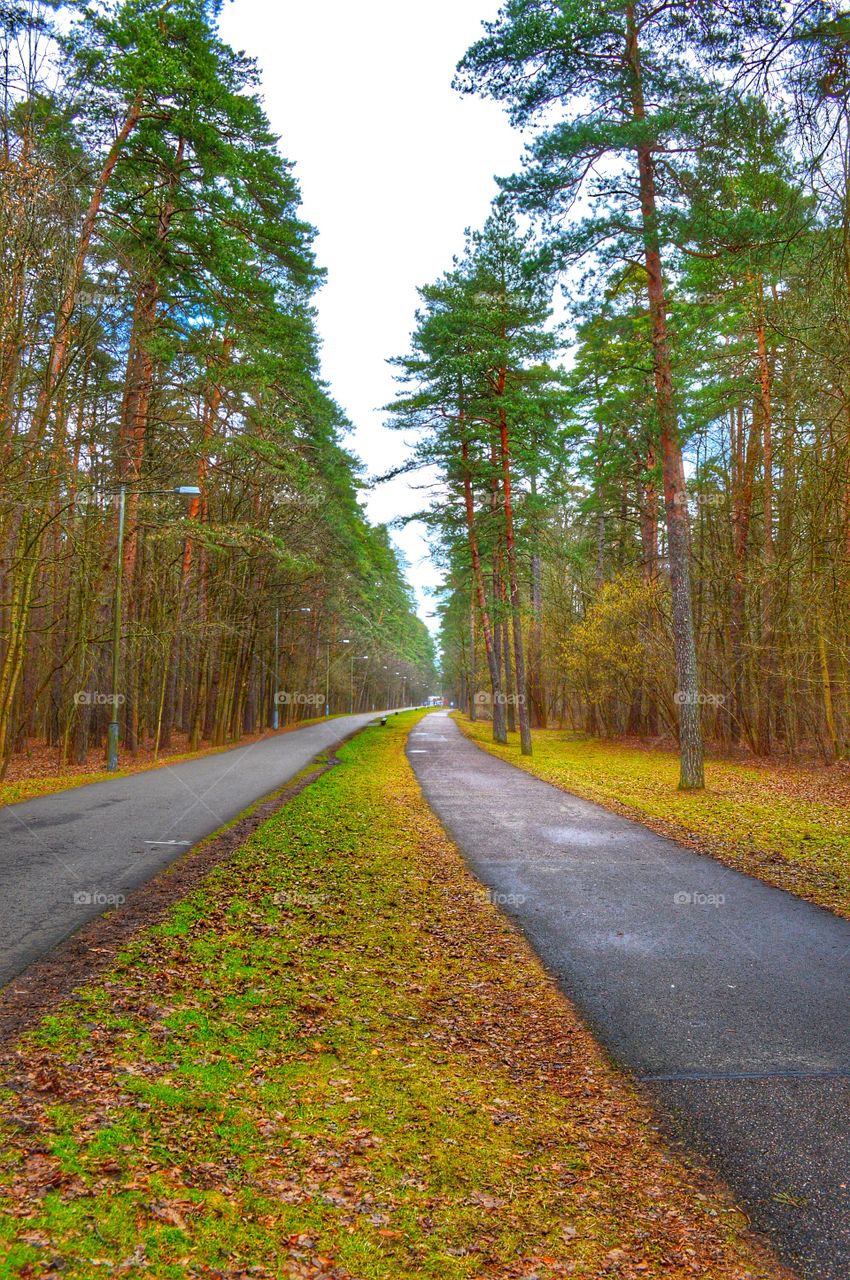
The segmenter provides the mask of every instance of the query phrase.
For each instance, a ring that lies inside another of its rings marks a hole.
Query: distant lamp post
[[[119,703],[121,699],[120,685],[121,681],[121,640],[123,577],[123,555],[125,527],[126,496],[128,492],[143,494],[164,494],[189,498],[201,497],[201,489],[196,486],[181,486],[165,490],[131,490],[124,484],[119,484],[117,488],[118,502],[118,523],[117,556],[113,619],[111,717],[107,733],[107,772],[115,772],[120,762],[118,757],[120,728],[118,717]]]
[[[325,717],[330,717],[330,703],[329,699],[330,681],[331,651],[332,640],[329,638],[326,642],[326,677],[325,700]],[[340,642],[347,645],[351,643],[351,639],[345,638]]]

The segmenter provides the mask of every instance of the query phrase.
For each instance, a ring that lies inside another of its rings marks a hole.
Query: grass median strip
[[[625,1081],[614,1073],[521,939],[472,877],[423,800],[403,752],[410,715],[361,734],[341,749],[339,764],[280,811],[159,926],[139,936],[110,972],[28,1036],[6,1062],[0,1118],[0,1253],[8,1276],[300,1277],[367,1280],[621,1276],[766,1280],[783,1273],[746,1231],[743,1214],[665,1151],[645,1108]]]
[[[511,735],[507,747],[492,743],[491,723],[455,716],[461,730],[492,754],[570,792],[624,814],[740,870],[850,918],[850,777],[844,765],[831,768],[708,760],[705,792],[682,792],[677,789],[679,766],[677,753],[587,737],[562,730],[534,730],[532,758],[520,755],[518,735]]]

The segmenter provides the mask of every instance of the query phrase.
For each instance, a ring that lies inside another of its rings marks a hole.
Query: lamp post
[[[126,486],[120,485],[118,491],[118,524],[116,577],[113,616],[112,661],[111,719],[107,731],[107,772],[117,771],[118,766],[118,751],[120,727],[118,716],[118,710],[120,694],[120,661],[123,581],[123,551],[125,522]]]
[[[329,695],[330,677],[330,661],[331,641],[329,638],[326,642],[326,679],[325,698],[324,713],[326,719],[330,714]]]
[[[276,604],[275,611],[274,640],[274,681],[271,728],[275,732],[279,727],[279,707],[277,697],[277,686],[279,679],[280,635],[280,609]]]
[[[326,642],[327,647],[326,652],[326,678],[325,701],[325,718],[330,716],[329,690],[330,686],[330,660],[332,640],[329,637]],[[350,644],[351,640],[346,638],[341,640],[341,644]]]
[[[145,494],[167,494],[190,498],[199,497],[202,491],[196,486],[181,486],[166,490],[129,490],[125,484],[119,484],[117,488],[118,502],[118,522],[117,557],[113,620],[112,657],[111,719],[107,731],[107,772],[115,772],[118,768],[118,758],[120,727],[118,712],[121,696],[120,689],[121,677],[121,640],[123,577],[123,553],[125,526],[126,494],[130,492]]]
[[[280,607],[276,604],[275,609],[274,655],[274,682],[276,687],[279,680],[280,670]],[[272,730],[278,730],[280,721],[277,697],[278,690],[275,686],[273,693],[271,724]],[[302,607],[287,612],[287,617],[291,613],[311,613],[312,609],[308,607]]]
[[[357,661],[369,661],[369,655],[352,655],[350,662],[350,703],[349,714],[354,714],[354,663]]]

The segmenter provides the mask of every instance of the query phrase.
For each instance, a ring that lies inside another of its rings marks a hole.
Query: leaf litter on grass
[[[784,1274],[728,1197],[665,1150],[647,1109],[613,1069],[511,924],[488,901],[423,800],[403,752],[410,715],[368,731],[340,750],[340,763],[256,831],[239,853],[130,946],[106,976],[82,991],[6,1056],[0,1122],[3,1275],[33,1278],[126,1274],[162,1277],[307,1277],[311,1280],[552,1280],[557,1277],[767,1280]]]

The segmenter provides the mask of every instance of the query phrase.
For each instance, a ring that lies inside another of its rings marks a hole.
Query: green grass
[[[366,731],[340,750],[340,762],[260,828],[237,855],[133,944],[111,972],[30,1033],[9,1065],[10,1088],[0,1100],[0,1275],[14,1277],[150,1274],[161,1280],[207,1276],[465,1280],[610,1275],[766,1280],[780,1272],[743,1234],[743,1216],[666,1154],[640,1101],[610,1067],[512,927],[493,908],[426,806],[402,752],[415,712]]]
[[[520,756],[518,736],[512,735],[507,747],[492,743],[490,722],[474,722],[457,715],[460,728],[488,751],[566,790],[620,811],[745,871],[850,917],[850,779],[844,772],[824,768],[745,764],[723,760],[707,761],[705,792],[684,792],[677,789],[679,767],[677,753],[594,739],[561,730],[534,730],[534,757]]]

